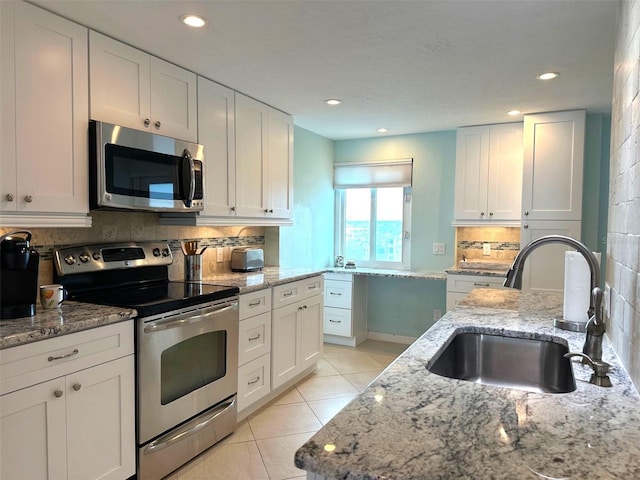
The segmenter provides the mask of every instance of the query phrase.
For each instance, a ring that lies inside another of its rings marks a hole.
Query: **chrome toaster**
[[[246,272],[260,270],[264,267],[264,253],[262,248],[246,247],[239,247],[231,251],[231,269],[235,272]]]

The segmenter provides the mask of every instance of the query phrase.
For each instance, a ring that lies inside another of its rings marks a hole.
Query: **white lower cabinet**
[[[273,309],[272,328],[272,379],[271,384],[273,389],[278,388],[317,362],[322,354],[323,338],[323,301],[322,288],[323,280],[320,276],[279,286],[273,289],[274,302],[279,301],[280,307]],[[295,295],[286,295],[293,291]],[[292,298],[288,304],[287,298]]]
[[[447,277],[447,292],[446,307],[448,312],[454,310],[457,304],[464,299],[468,293],[477,288],[487,288],[498,289],[505,288],[503,285],[505,277],[498,277],[482,275],[462,274],[449,274]]]
[[[271,358],[271,288],[261,290],[241,295],[239,299],[239,339],[238,362],[239,366],[238,377],[238,413],[243,411],[271,392],[270,372]]]
[[[366,289],[365,278],[357,275],[340,273],[325,273],[324,317],[323,321],[324,331],[324,342],[350,346],[355,346],[365,340],[367,335],[366,314]]]
[[[3,381],[0,399],[0,479],[59,479],[82,480],[96,479],[123,480],[135,474],[135,444],[133,324],[129,321],[0,351]],[[34,384],[33,380],[47,379]]]

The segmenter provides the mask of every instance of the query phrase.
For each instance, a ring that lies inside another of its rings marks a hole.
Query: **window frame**
[[[365,261],[360,260],[356,261],[356,267],[372,268],[394,270],[410,270],[411,219],[412,187],[403,187],[402,250],[402,261],[398,262],[373,260]],[[345,247],[346,193],[347,188],[335,188],[335,224],[334,249],[337,255],[341,255],[344,257]],[[375,251],[375,243],[376,233],[375,222],[371,222],[370,239],[370,254]],[[371,194],[371,218],[376,218],[376,194]],[[369,186],[368,189],[376,191],[381,188],[394,188],[392,187],[385,187]],[[344,258],[345,262],[351,259]]]

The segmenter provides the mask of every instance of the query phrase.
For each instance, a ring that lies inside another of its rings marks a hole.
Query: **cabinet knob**
[[[54,391],[54,396],[57,398],[59,398],[63,396],[63,391],[58,389]]]
[[[236,210],[236,208],[237,207],[234,206],[230,207],[230,211],[233,212],[237,211]]]
[[[13,194],[9,193],[5,195],[5,200],[9,202],[13,202],[15,198]]]
[[[33,199],[32,195],[25,195],[24,200],[27,203],[31,203]]]
[[[485,213],[483,210],[480,215],[483,216],[485,215]]]
[[[524,224],[523,227],[524,229],[528,229],[529,227],[529,225],[528,224]]]
[[[147,117],[144,121],[144,125],[145,127],[149,127],[150,123],[150,119],[148,118]]]
[[[524,214],[526,216],[530,215],[529,214],[529,211],[525,211]]]
[[[72,387],[74,391],[79,391],[82,387],[80,383],[74,383]]]
[[[492,212],[490,212],[489,215],[492,216],[495,214]]]
[[[156,129],[159,129],[161,127],[161,123],[160,121],[156,121],[154,125],[155,125]]]

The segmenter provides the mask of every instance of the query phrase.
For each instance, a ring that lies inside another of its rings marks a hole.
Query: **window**
[[[355,260],[357,266],[371,267],[409,269],[408,221],[410,209],[410,195],[401,187],[390,187],[388,188],[350,188],[336,190],[336,203],[339,209],[337,217],[339,224],[335,226],[338,233],[336,249],[347,260]]]

